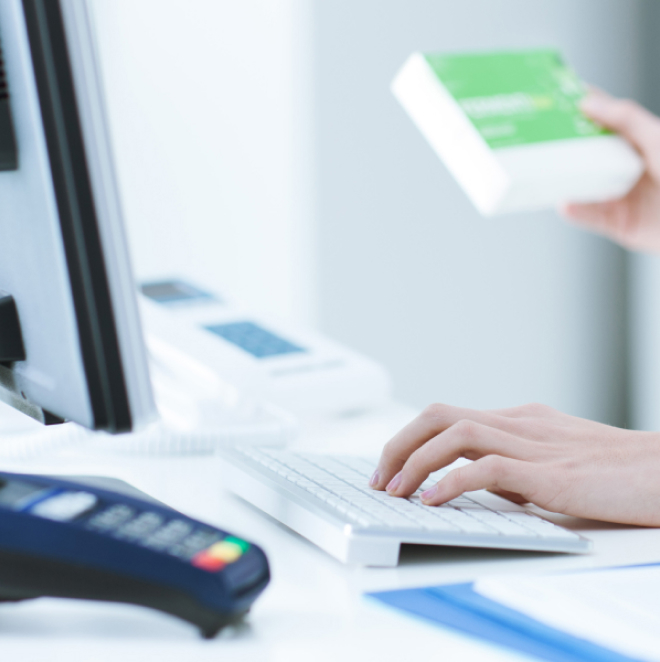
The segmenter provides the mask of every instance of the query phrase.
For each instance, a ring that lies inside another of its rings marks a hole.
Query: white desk
[[[46,599],[0,606],[1,657],[24,662],[127,662],[151,660],[186,662],[211,660],[288,662],[330,660],[413,660],[441,654],[437,659],[451,661],[528,659],[392,611],[363,597],[365,591],[465,581],[484,574],[543,571],[660,561],[660,530],[615,526],[553,516],[554,520],[584,533],[595,541],[595,552],[588,556],[576,556],[446,548],[413,548],[403,551],[400,565],[393,569],[356,568],[343,566],[320,550],[230,494],[224,493],[217,477],[216,460],[211,457],[157,458],[100,457],[78,451],[34,462],[0,462],[1,469],[13,471],[108,475],[119,477],[176,508],[261,544],[270,558],[273,581],[241,627],[226,631],[214,641],[202,641],[193,627],[150,610],[130,606]],[[376,453],[385,440],[414,414],[410,409],[394,406],[387,411],[328,424],[309,431],[295,444],[297,448]]]

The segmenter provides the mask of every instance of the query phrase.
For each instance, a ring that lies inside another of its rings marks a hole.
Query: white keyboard
[[[302,453],[263,447],[235,447],[221,450],[224,465],[223,480],[229,489],[344,562],[364,565],[397,566],[401,543],[410,543],[560,552],[586,552],[592,547],[589,540],[543,519],[519,506],[485,491],[472,492],[439,507],[425,506],[419,500],[419,493],[436,482],[447,471],[434,473],[410,499],[397,498],[371,489],[367,483],[377,463],[358,457]]]

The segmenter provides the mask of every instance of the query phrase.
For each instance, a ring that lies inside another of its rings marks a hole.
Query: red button
[[[211,572],[216,572],[222,570],[227,564],[222,560],[213,556],[206,551],[202,551],[194,556],[191,562],[195,567]]]

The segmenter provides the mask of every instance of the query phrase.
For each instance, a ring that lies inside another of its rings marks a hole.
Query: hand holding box
[[[579,103],[585,93],[585,87],[556,51],[545,49],[529,51],[451,55],[413,53],[393,81],[393,92],[439,156],[482,214],[487,215],[557,206],[567,201],[592,202],[614,199],[626,195],[645,169],[641,158],[626,141],[594,123],[579,110]]]

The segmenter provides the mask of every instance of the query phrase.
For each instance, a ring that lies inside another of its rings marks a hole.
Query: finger
[[[420,415],[407,425],[386,444],[382,452],[376,471],[372,477],[370,484],[375,489],[385,489],[389,482],[402,468],[412,453],[459,421],[468,420],[494,424],[495,414],[440,404],[434,404],[427,407]]]
[[[606,91],[601,88],[590,83],[586,83],[585,86],[589,96],[594,95],[602,95],[612,99],[612,95],[608,94]]]
[[[625,199],[596,203],[582,204],[570,203],[563,206],[560,211],[569,220],[576,225],[585,227],[594,232],[611,237],[620,238],[625,235],[628,227],[626,223],[627,200]]]
[[[650,156],[657,148],[660,141],[660,119],[637,103],[631,100],[614,98],[604,93],[600,92],[595,94],[589,94],[582,100],[580,107],[583,112],[598,123],[620,134],[628,140],[646,157]]]
[[[434,404],[429,406],[417,417],[397,433],[385,446],[382,452],[376,471],[372,477],[370,484],[373,488],[382,490],[401,469],[412,453],[436,436],[460,420],[480,417],[481,412],[440,404]]]
[[[423,492],[420,498],[426,505],[441,505],[467,492],[483,489],[494,490],[502,490],[519,494],[527,501],[533,501],[535,492],[538,488],[538,482],[534,465],[525,461],[493,455],[489,455],[470,464],[453,470],[433,487]]]
[[[419,416],[406,426],[385,445],[376,470],[370,481],[371,488],[384,490],[394,476],[400,472],[409,457],[426,443],[460,421],[472,421],[516,435],[524,434],[523,427],[530,427],[527,422],[520,424],[524,418],[547,418],[556,413],[552,408],[534,403],[506,410],[492,411],[480,411],[439,404],[430,405]]]
[[[447,466],[459,458],[477,459],[490,454],[527,459],[526,447],[530,444],[520,438],[497,429],[467,420],[463,420],[442,433],[414,452],[387,488],[388,493],[395,496],[405,497],[413,493],[427,477],[431,473]]]

